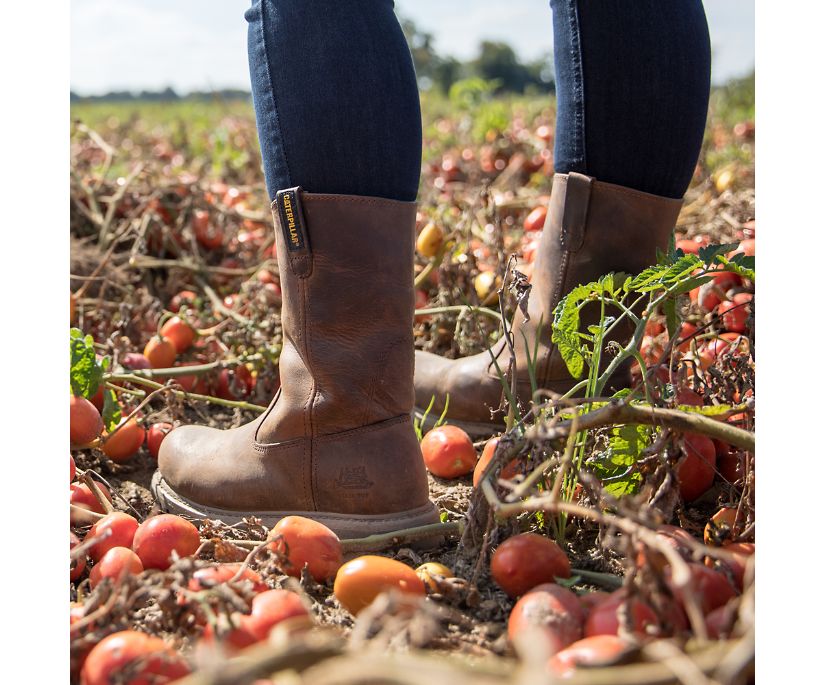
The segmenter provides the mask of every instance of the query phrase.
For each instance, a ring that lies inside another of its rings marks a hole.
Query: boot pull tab
[[[273,209],[277,209],[280,224],[292,272],[299,277],[305,277],[310,274],[312,255],[309,242],[309,237],[306,226],[301,199],[301,186],[278,191],[273,202]]]
[[[567,177],[560,240],[564,249],[574,252],[578,251],[582,246],[584,241],[590,196],[594,178],[574,172],[568,172]]]

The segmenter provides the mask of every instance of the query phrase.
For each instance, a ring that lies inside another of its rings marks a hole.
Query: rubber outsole
[[[151,490],[161,508],[166,512],[196,518],[216,519],[230,525],[241,522],[243,518],[253,516],[262,519],[264,525],[270,528],[283,518],[292,515],[298,515],[321,522],[332,530],[342,539],[362,538],[371,535],[391,532],[439,522],[439,511],[432,502],[417,508],[392,514],[370,515],[343,514],[331,512],[305,511],[238,511],[209,507],[197,503],[177,493],[165,481],[158,470],[152,475]]]

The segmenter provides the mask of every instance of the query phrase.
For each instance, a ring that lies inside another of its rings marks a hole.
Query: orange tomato
[[[425,466],[433,474],[442,478],[456,478],[467,474],[474,470],[477,462],[476,451],[470,438],[466,432],[455,426],[445,425],[433,429],[426,434],[421,442],[421,449]]]
[[[426,594],[424,583],[413,569],[398,561],[384,557],[372,555],[364,555],[351,560],[340,567],[334,583],[334,594],[342,606],[351,613],[355,615],[370,604],[381,592],[393,590],[416,596],[422,596]]]
[[[289,576],[300,577],[301,571],[306,564],[311,575],[319,583],[335,576],[342,563],[342,550],[340,540],[334,532],[322,523],[300,516],[287,516],[279,521],[268,534],[274,541],[269,545],[270,549],[287,557],[288,562],[284,570]]]

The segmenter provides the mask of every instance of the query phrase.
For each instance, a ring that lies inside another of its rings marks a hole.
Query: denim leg
[[[710,84],[710,41],[702,0],[552,0],[558,101],[555,167],[558,172],[578,171],[609,182],[668,197],[681,198],[690,182],[702,142],[707,112]]]
[[[392,0],[255,0],[247,11],[249,63],[254,106],[267,186],[271,198],[280,189],[299,185],[309,192],[375,196],[408,201],[416,199],[421,164],[422,130],[417,84],[412,59],[402,31],[394,13]]]

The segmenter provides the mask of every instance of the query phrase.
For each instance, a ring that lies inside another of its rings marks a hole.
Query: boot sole
[[[451,425],[458,427],[465,431],[472,438],[484,438],[505,432],[506,427],[504,423],[484,422],[474,422],[451,419],[449,416],[445,418],[445,423]],[[413,411],[413,416],[416,422],[420,423],[423,434],[432,429],[439,418],[439,413],[431,412],[424,418],[424,410],[415,407]]]
[[[292,515],[302,516],[322,523],[331,529],[342,539],[362,538],[371,535],[393,532],[439,522],[439,512],[435,505],[431,502],[421,507],[391,514],[370,515],[343,514],[330,512],[308,511],[237,511],[208,507],[193,501],[177,493],[165,482],[159,470],[152,477],[151,490],[163,511],[186,516],[191,518],[219,520],[229,525],[240,523],[242,519],[251,516],[262,519],[264,525],[270,528],[283,518]]]

